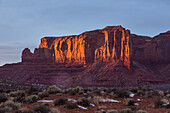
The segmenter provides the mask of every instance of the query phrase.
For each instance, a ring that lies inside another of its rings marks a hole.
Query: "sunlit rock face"
[[[45,37],[41,39],[41,44],[40,42],[39,48],[47,48],[52,51],[54,58],[55,63],[76,63],[83,64],[92,63],[100,61],[107,62],[115,62],[119,60],[123,62],[125,66],[129,68],[130,66],[130,31],[125,29],[120,26],[108,26],[104,28],[105,29],[91,31],[82,33],[83,34],[73,36],[57,37]]]

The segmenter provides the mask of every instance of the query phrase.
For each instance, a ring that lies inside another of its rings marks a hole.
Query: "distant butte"
[[[151,37],[135,35],[130,33],[130,30],[127,30],[121,26],[108,26],[103,29],[85,32],[79,35],[66,36],[60,37],[46,37],[42,38],[39,47],[35,49],[33,53],[27,48],[23,50],[22,55],[22,61],[21,63],[5,65],[0,68],[0,77],[4,79],[8,79],[16,81],[25,82],[37,83],[50,84],[54,84],[59,85],[65,87],[78,85],[86,87],[90,87],[101,86],[109,87],[118,86],[116,87],[125,86],[136,86],[140,80],[143,85],[158,84],[169,84],[170,78],[169,74],[170,72],[170,31],[165,32],[158,35],[152,38]]]

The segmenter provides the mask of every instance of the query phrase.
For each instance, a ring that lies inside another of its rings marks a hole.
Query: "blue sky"
[[[48,36],[57,36],[68,35],[79,34],[86,31],[103,28],[106,26],[110,26],[121,25],[126,28],[131,30],[131,32],[136,34],[143,35],[154,36],[160,33],[160,32],[164,32],[170,29],[170,0],[0,0],[0,65],[7,63],[19,62],[20,60],[22,50],[27,47],[33,51],[39,45],[41,37]]]

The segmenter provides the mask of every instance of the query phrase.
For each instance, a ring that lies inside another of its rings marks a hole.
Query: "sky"
[[[103,27],[107,26],[112,26],[121,25],[127,29],[130,29],[131,32],[140,35],[146,35],[152,37],[162,32],[165,32],[170,29],[170,0],[0,0],[0,66],[9,63],[15,63],[21,61],[21,53],[24,48],[30,48],[33,52],[35,47],[36,49],[40,43],[40,39],[45,36],[57,36],[76,35],[86,31],[105,28]]]

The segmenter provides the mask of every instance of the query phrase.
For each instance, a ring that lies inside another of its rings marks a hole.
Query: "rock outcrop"
[[[151,37],[135,35],[130,33],[130,31],[120,26],[109,26],[102,29],[85,32],[79,35],[68,36],[58,37],[46,37],[42,38],[39,47],[35,49],[33,53],[27,48],[23,50],[22,55],[22,62],[14,64],[8,64],[0,67],[0,78],[6,80],[6,79],[15,81],[19,82],[23,82],[48,84],[55,84],[62,87],[80,86],[87,87],[113,87],[136,86],[140,84],[144,85],[169,84],[170,78],[169,74],[170,72],[170,31],[165,32],[158,35],[152,38]]]
[[[51,50],[46,48],[38,48],[37,50],[37,47],[34,51],[34,53],[33,53],[29,50],[31,49],[25,48],[22,53],[22,62],[38,63],[45,63],[43,62],[49,63],[54,62],[54,58],[53,54]]]
[[[45,37],[41,39],[41,42],[39,46],[38,51],[42,49],[48,49],[50,51],[50,56],[52,56],[54,56],[54,62],[57,63],[70,63],[85,64],[94,63],[99,61],[108,62],[115,62],[119,60],[121,60],[126,67],[129,68],[130,66],[130,31],[120,26],[108,26],[104,28],[104,29],[91,31],[82,33],[83,34],[73,36],[57,37]],[[23,51],[22,60],[22,61],[26,61],[24,59],[27,59],[27,53],[28,55],[28,59],[27,61],[36,62],[35,57],[33,57],[33,60],[30,59],[31,53],[26,49],[28,52]],[[41,51],[37,58],[38,62],[40,57],[42,59],[40,61],[48,59],[48,55]],[[34,54],[36,54],[35,51]],[[52,55],[51,55],[51,51],[52,53]]]
[[[164,32],[166,33],[162,33],[152,38],[150,37],[134,35],[134,34],[131,35],[133,50],[132,58],[137,61],[141,63],[147,65],[151,65],[149,66],[165,63],[170,63],[170,32]]]

